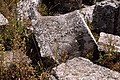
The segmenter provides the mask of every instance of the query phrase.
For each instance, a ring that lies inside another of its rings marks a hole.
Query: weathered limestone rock
[[[82,55],[83,56],[90,52],[93,52],[96,48],[96,42],[93,36],[85,22],[83,18],[82,18],[79,10],[77,10],[75,11],[64,15],[56,16],[41,16],[39,19],[37,23],[34,27],[34,31],[36,38],[37,41],[40,48],[41,56],[49,56],[59,60],[60,59],[64,57],[62,56],[67,56],[72,57],[78,56],[77,57]]]
[[[87,22],[92,23],[93,19],[93,12],[95,5],[91,5],[93,6],[84,6],[86,7],[81,9],[81,14],[83,14],[83,16],[86,22],[87,24]]]
[[[20,0],[20,3],[19,1],[17,5],[18,9],[17,7],[18,13],[18,19],[20,19],[20,20],[24,17],[26,19],[31,18],[32,19],[36,16],[40,16],[40,14],[37,10],[36,8],[37,6],[41,1],[42,0]]]
[[[4,25],[8,24],[8,20],[0,13],[0,26],[3,25]]]
[[[114,34],[118,33],[116,31],[117,24],[118,12],[119,3],[117,1],[113,0],[107,0],[97,3],[93,12],[93,20],[92,25],[93,23],[94,31],[95,29],[98,33],[103,32]]]
[[[87,59],[80,57],[78,58],[74,58],[70,60],[69,60],[65,63],[63,63],[54,68],[53,69],[52,73],[55,77],[54,76],[53,79],[52,79],[51,78],[53,77],[50,77],[50,78],[50,80],[115,80],[119,80],[120,78],[120,73],[116,72],[104,67],[102,67],[92,63],[92,62]],[[54,79],[54,78],[55,78],[57,79]]]
[[[38,20],[36,19],[41,16],[39,12],[37,11],[37,7],[42,0],[19,0],[21,1],[17,3],[18,9],[17,7],[18,14],[17,12],[18,16],[18,20],[25,21],[22,19],[27,19],[25,20],[29,19],[30,21],[31,22],[27,22],[31,25],[27,25],[27,29],[26,38],[27,36],[26,41],[26,46],[27,52],[26,50],[26,55],[30,57],[29,58],[33,61],[30,63],[34,64],[38,64],[36,63],[41,60],[41,56],[39,50],[39,46],[38,48],[37,41],[36,42],[35,38],[34,34],[29,34],[32,33],[33,29],[33,25],[34,27]],[[22,25],[24,25],[23,23]]]
[[[116,35],[109,34],[102,32],[100,33],[100,37],[98,41],[98,49],[101,51],[107,51],[105,52],[109,51],[114,52],[112,51],[116,52],[120,52],[120,37],[118,36],[114,36]]]

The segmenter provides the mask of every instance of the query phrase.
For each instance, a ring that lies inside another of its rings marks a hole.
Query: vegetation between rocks
[[[96,60],[93,60],[93,54],[92,53],[88,53],[86,56],[86,58],[90,59],[91,61],[99,65],[104,66],[113,70],[120,72],[120,53],[118,52],[114,52],[114,43],[112,46],[112,43],[110,39],[109,40],[109,45],[107,46],[109,46],[107,51],[105,53],[104,51],[100,51],[98,52],[99,56],[100,57]],[[94,36],[97,42],[98,40],[100,36],[100,35],[96,30],[95,32],[93,25],[92,27],[92,23],[91,23],[87,20],[86,22],[88,26],[92,32],[92,33]]]
[[[39,60],[37,62],[35,59],[35,64],[31,62],[30,58],[26,56],[26,52],[29,56],[30,54],[28,50],[30,50],[30,48],[27,48],[26,45],[30,46],[26,42],[26,40],[30,41],[28,40],[30,39],[26,38],[27,30],[27,26],[31,25],[30,21],[25,19],[24,19],[23,23],[22,21],[18,21],[16,15],[16,3],[19,1],[15,0],[1,0],[0,5],[0,12],[8,19],[9,23],[8,25],[0,26],[0,65],[0,79],[3,80],[19,80],[17,79],[24,80],[47,80],[50,74],[51,68],[57,65],[56,62],[52,61],[54,60],[51,61],[55,63],[48,62],[48,63],[46,62],[50,60],[47,58],[41,58],[41,56],[39,56]],[[105,66],[113,70],[120,72],[120,54],[112,51],[107,51],[109,52],[100,52],[100,55],[98,60],[92,62],[95,62],[100,65]],[[54,13],[50,12],[50,10],[45,6],[47,5],[42,4],[38,6],[38,8],[39,12],[44,15],[54,15]],[[8,53],[5,51],[12,51],[14,55],[15,58],[11,61],[9,67],[5,65],[8,65],[8,63],[5,63],[5,55]],[[61,56],[62,58],[62,62],[65,62],[66,56],[67,56],[65,52],[65,51],[62,52],[65,53]],[[90,53],[88,53],[88,55],[86,57],[92,60],[93,56],[92,52]],[[38,55],[40,53],[36,50],[38,52],[32,52],[33,55],[33,53]],[[34,36],[30,33],[29,32],[29,37],[32,36]],[[92,28],[90,23],[87,24]],[[98,38],[98,34],[96,32],[97,36]],[[37,43],[33,43],[34,45]],[[34,38],[33,41],[35,41]],[[25,61],[23,60],[26,59]],[[53,66],[50,66],[51,65]]]

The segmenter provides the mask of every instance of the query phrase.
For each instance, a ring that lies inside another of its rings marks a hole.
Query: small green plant
[[[40,4],[40,6],[39,4],[37,8],[38,12],[40,12],[41,15],[46,16],[53,16],[54,14],[55,13],[51,11],[51,7],[50,9],[44,4]]]
[[[57,8],[60,4],[60,2],[59,2],[54,5],[51,1],[45,2],[43,0],[43,3],[39,4],[37,8],[38,12],[41,12],[39,13],[43,16],[53,16],[59,14],[59,12],[55,10],[57,9]]]
[[[110,43],[103,46],[105,47],[102,47],[106,50],[103,52],[103,51],[99,53],[99,55],[100,53],[99,58],[96,62],[100,65],[107,67],[113,70],[115,70],[119,72],[120,72],[120,67],[118,67],[120,62],[120,54],[118,52],[114,52],[116,51],[115,44],[116,46],[116,42],[115,39],[114,39],[109,36],[107,36],[108,40],[108,43]],[[117,66],[116,67],[116,65],[117,65]]]

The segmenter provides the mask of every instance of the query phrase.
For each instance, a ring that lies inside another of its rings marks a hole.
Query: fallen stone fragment
[[[4,25],[8,24],[8,20],[0,13],[0,26],[3,25]]]
[[[99,33],[102,32],[104,32],[112,34],[117,34],[117,32],[120,32],[120,31],[116,30],[118,26],[117,27],[118,23],[118,17],[119,13],[118,15],[119,11],[118,13],[119,2],[118,2],[115,0],[106,0],[104,1],[103,1],[96,3],[95,8],[93,12],[93,20],[92,24],[94,28],[95,31]],[[119,33],[118,35],[120,35]]]
[[[40,52],[42,57],[51,56],[49,57],[54,57],[54,59],[58,60],[62,58],[64,60],[65,57],[69,56],[70,58],[73,57],[78,56],[76,57],[83,55],[81,56],[88,54],[86,53],[94,52],[94,51],[96,48],[96,42],[90,30],[83,19],[79,10],[76,10],[76,11],[62,15],[58,16],[41,16],[38,21],[33,27],[34,27],[34,31],[36,38],[37,41],[40,48]]]
[[[115,35],[109,34],[102,32],[101,31],[100,36],[98,42],[98,48],[100,51],[104,51],[109,52],[107,51],[116,52],[120,52],[120,37]]]
[[[50,80],[120,80],[120,73],[119,73],[115,71],[113,71],[107,68],[100,66],[97,65],[92,63],[90,60],[80,57],[78,58],[74,58],[70,60],[69,60],[65,63],[63,63],[54,68],[53,67],[52,74],[56,77],[51,76],[53,77],[50,77]],[[51,79],[52,78],[54,79]]]

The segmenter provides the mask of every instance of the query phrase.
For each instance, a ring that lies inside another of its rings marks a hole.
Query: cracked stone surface
[[[71,57],[76,57],[87,54],[88,53],[95,50],[96,42],[91,32],[85,22],[81,15],[80,11],[78,10],[76,10],[76,11],[62,15],[58,16],[41,16],[38,21],[34,26],[34,30],[33,30],[35,34],[36,38],[37,41],[40,48],[41,56],[44,57],[48,56],[53,57],[55,58],[53,59],[62,59],[60,58],[64,55],[67,55]]]
[[[120,73],[116,72],[104,67],[94,64],[90,61],[87,59],[80,57],[76,58],[74,58],[70,60],[69,60],[65,63],[63,63],[54,68],[53,69],[52,74],[56,77],[51,76],[49,80],[120,80]],[[52,78],[54,79],[51,79]]]

